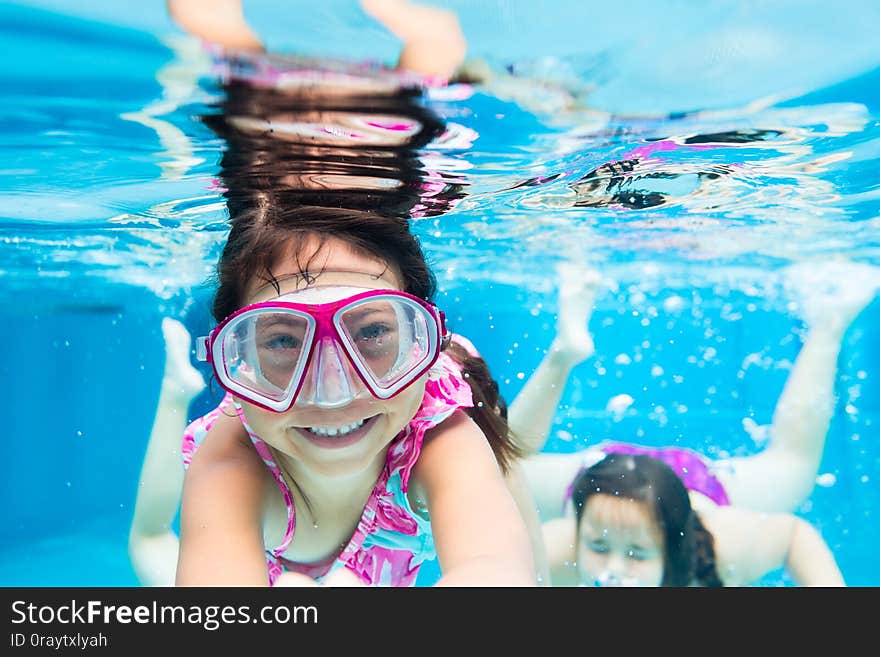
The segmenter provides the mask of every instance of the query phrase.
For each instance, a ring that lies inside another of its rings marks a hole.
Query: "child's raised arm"
[[[788,286],[796,290],[801,313],[808,326],[808,332],[774,410],[769,444],[757,454],[720,461],[715,469],[734,505],[753,509],[786,512],[796,509],[812,492],[824,454],[826,440],[836,401],[837,364],[846,331],[866,306],[873,300],[880,285],[880,269],[871,265],[841,261],[832,261],[825,263],[806,262],[790,267],[787,272]]]
[[[156,412],[141,469],[134,511],[129,536],[129,556],[136,575],[143,586],[169,586],[173,584],[178,553],[178,538],[172,528],[180,503],[184,472],[181,450],[181,439],[185,429],[189,404],[204,389],[205,384],[200,374],[190,363],[191,337],[182,323],[166,317],[161,324],[165,344],[166,360]]]

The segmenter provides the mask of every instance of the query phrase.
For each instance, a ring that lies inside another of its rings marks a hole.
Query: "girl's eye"
[[[274,350],[279,350],[298,349],[301,344],[301,340],[295,336],[290,334],[280,334],[266,338],[262,343],[262,347],[265,349]]]
[[[392,331],[391,327],[382,323],[373,323],[363,327],[358,330],[356,337],[357,340],[378,340]]]
[[[605,553],[609,551],[608,545],[603,541],[591,541],[588,546],[590,550],[596,553]]]
[[[631,547],[627,552],[627,556],[631,559],[640,561],[644,560],[648,558],[648,552],[642,548],[636,547]]]

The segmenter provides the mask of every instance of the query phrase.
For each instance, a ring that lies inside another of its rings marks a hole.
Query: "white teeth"
[[[309,430],[313,433],[324,436],[336,436],[348,434],[362,426],[365,422],[365,420],[361,420],[354,423],[337,427],[310,427]]]

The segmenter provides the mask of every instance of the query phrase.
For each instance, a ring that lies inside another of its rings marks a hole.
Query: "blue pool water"
[[[756,453],[801,342],[804,326],[785,277],[786,267],[799,261],[819,266],[842,257],[880,267],[880,53],[868,46],[880,21],[880,11],[869,2],[850,2],[830,16],[823,2],[778,2],[769,9],[723,1],[684,11],[677,3],[635,3],[625,21],[598,11],[587,19],[581,2],[560,2],[552,15],[525,1],[440,3],[458,10],[473,54],[523,77],[544,75],[584,89],[586,110],[565,114],[532,89],[524,99],[509,88],[477,89],[468,98],[431,98],[433,111],[474,134],[471,146],[431,153],[427,160],[459,177],[465,193],[446,213],[412,222],[438,273],[439,299],[453,329],[478,344],[510,402],[552,339],[557,306],[554,267],[562,259],[590,263],[606,277],[591,324],[597,355],[572,372],[547,451],[569,451],[604,438],[654,445],[680,444],[712,455]],[[227,233],[226,216],[214,184],[222,144],[196,117],[218,98],[202,53],[169,23],[159,2],[135,18],[112,2],[45,2],[0,4],[0,150],[0,343],[8,346],[0,365],[0,392],[10,411],[2,444],[0,585],[137,585],[126,554],[127,533],[163,366],[161,317],[174,315],[200,336],[211,327],[209,277]],[[815,524],[832,547],[849,585],[878,585],[880,425],[880,300],[873,301],[846,332],[838,364],[836,406],[815,491],[797,513]],[[397,44],[349,2],[324,2],[307,16],[275,20],[270,2],[245,3],[250,19],[272,49],[392,61]],[[607,171],[596,189],[571,189],[602,165],[662,143],[656,159],[614,187]],[[208,411],[220,396],[216,384],[192,404],[191,418]],[[624,393],[633,399],[626,412],[615,414],[608,401]],[[765,585],[788,585],[782,573],[764,578]]]

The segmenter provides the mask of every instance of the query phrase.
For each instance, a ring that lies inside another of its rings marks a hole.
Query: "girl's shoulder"
[[[494,462],[494,456],[483,432],[470,416],[460,409],[456,409],[440,423],[425,432],[416,468],[413,473],[418,480],[420,470],[423,474],[426,467],[433,469],[460,466],[460,456],[464,454],[473,454],[474,449],[488,454]]]
[[[273,484],[262,461],[251,445],[243,443],[232,431],[223,431],[223,423],[219,419],[192,457],[186,469],[181,504],[182,522],[184,517],[203,523],[247,529],[257,527],[266,510],[266,504],[270,497]]]
[[[428,502],[431,483],[445,479],[461,467],[461,459],[474,443],[484,443],[488,446],[485,436],[473,420],[460,409],[454,411],[443,421],[425,432],[417,459],[413,464],[407,480],[406,493],[411,509],[423,519],[429,519]]]
[[[182,449],[184,464],[188,471],[196,468],[197,473],[217,469],[226,471],[231,469],[240,471],[242,475],[264,474],[265,466],[253,446],[232,402],[228,395],[215,409],[190,423],[185,431]]]
[[[449,454],[447,450],[439,450],[434,447],[440,443],[449,444],[470,442],[477,441],[488,444],[482,431],[472,418],[459,408],[453,410],[445,417],[443,421],[425,430],[418,459],[418,463],[424,463],[426,459],[432,458],[434,452],[441,451],[445,454]]]

